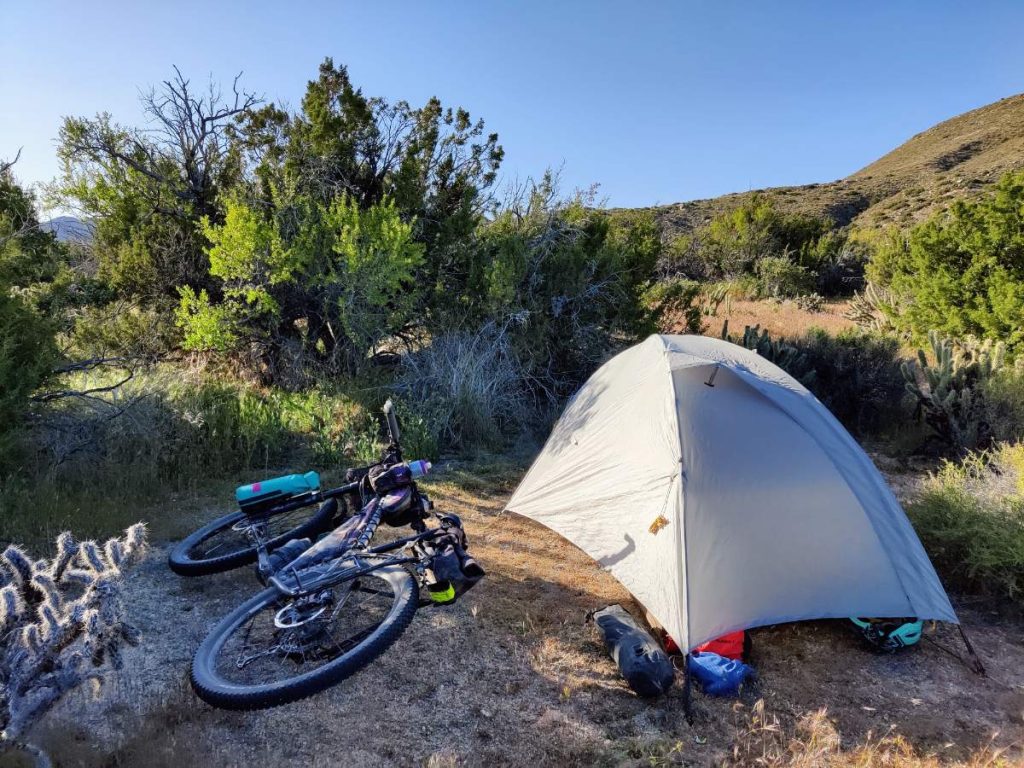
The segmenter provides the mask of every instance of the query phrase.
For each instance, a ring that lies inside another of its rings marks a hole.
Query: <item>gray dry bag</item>
[[[627,683],[639,695],[645,697],[655,697],[667,691],[674,681],[674,668],[668,656],[655,639],[620,605],[614,604],[594,613],[593,618],[603,635],[605,645]]]

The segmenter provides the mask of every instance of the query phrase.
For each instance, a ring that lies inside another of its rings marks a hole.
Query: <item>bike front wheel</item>
[[[193,688],[203,700],[217,707],[239,710],[261,709],[288,703],[313,695],[348,677],[372,662],[404,633],[418,607],[418,585],[410,572],[402,566],[388,566],[296,599],[285,597],[274,587],[261,592],[229,614],[208,635],[194,657],[191,676]]]
[[[257,550],[254,541],[248,536],[246,515],[239,511],[222,516],[194,532],[176,545],[169,554],[168,563],[172,571],[182,576],[200,576],[223,572],[256,562]],[[329,529],[337,508],[337,501],[329,500],[318,506],[312,505],[271,516],[267,521],[267,550],[271,551],[294,539],[315,537]]]

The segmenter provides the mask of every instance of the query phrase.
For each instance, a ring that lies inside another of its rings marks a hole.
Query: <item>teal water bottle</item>
[[[303,474],[292,474],[241,486],[236,489],[236,500],[243,511],[249,512],[271,506],[285,499],[302,494],[318,490],[320,486],[320,478],[317,472],[310,472]]]

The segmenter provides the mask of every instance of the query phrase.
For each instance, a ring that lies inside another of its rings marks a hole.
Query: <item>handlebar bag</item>
[[[388,467],[377,465],[371,468],[368,476],[371,487],[376,494],[383,495],[398,488],[406,487],[412,484],[412,473],[410,467],[403,463]]]

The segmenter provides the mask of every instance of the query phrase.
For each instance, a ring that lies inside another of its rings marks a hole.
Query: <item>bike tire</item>
[[[191,553],[197,546],[228,530],[246,517],[240,510],[223,516],[195,531],[176,545],[168,555],[168,563],[171,570],[179,575],[189,577],[209,575],[223,572],[256,562],[257,552],[255,547],[238,550],[219,556],[203,558],[194,558]],[[295,538],[313,538],[329,529],[333,517],[336,511],[336,504],[329,501],[319,505],[311,517],[304,522],[270,540],[266,547],[270,552]]]
[[[222,619],[207,636],[194,656],[191,671],[192,686],[200,698],[215,707],[233,710],[252,710],[269,708],[297,701],[320,692],[352,675],[371,663],[396,641],[408,627],[418,607],[418,584],[407,568],[398,565],[385,567],[373,572],[390,583],[394,593],[394,601],[386,618],[364,639],[337,658],[312,671],[274,683],[262,685],[242,685],[225,679],[216,672],[216,658],[234,631],[250,618],[280,598],[281,592],[272,587],[260,592]]]

